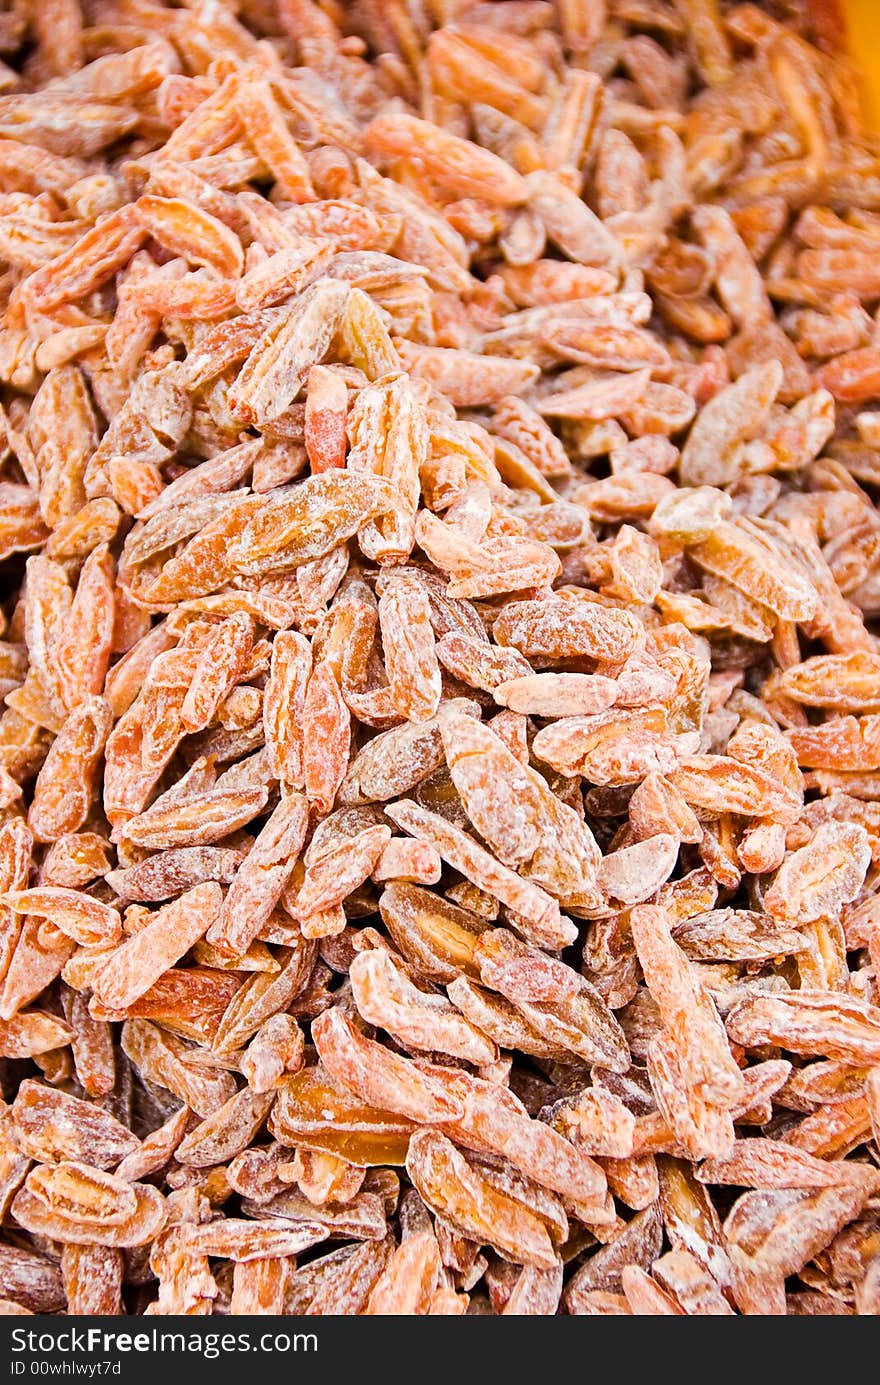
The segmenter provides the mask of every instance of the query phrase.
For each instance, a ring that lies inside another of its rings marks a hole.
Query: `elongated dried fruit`
[[[349,974],[358,1010],[364,1018],[394,1034],[416,1048],[448,1055],[478,1064],[494,1062],[497,1055],[495,1044],[455,1011],[444,997],[420,992],[381,948],[359,954],[353,961]]]
[[[410,1120],[428,1122],[454,1119],[463,1108],[455,1097],[447,1094],[441,1084],[420,1072],[411,1062],[381,1048],[371,1040],[363,1038],[349,1021],[337,1009],[324,1013],[315,1023],[313,1031],[321,1060],[334,1079],[362,1099],[388,1108]]]
[[[544,890],[524,880],[496,861],[472,837],[456,828],[437,815],[421,809],[414,803],[405,800],[386,811],[395,823],[432,843],[442,857],[478,885],[488,887],[489,891],[509,905],[524,922],[524,928],[538,939],[563,944],[573,939],[574,929],[561,918],[557,905]]]
[[[228,398],[230,409],[243,423],[266,423],[279,416],[298,395],[309,367],[320,362],[326,352],[343,310],[348,292],[347,286],[325,278],[307,289],[295,305],[257,341],[244,364],[236,386]]]
[[[239,869],[219,910],[219,915],[207,931],[207,942],[231,957],[241,956],[271,914],[294,868],[297,856],[303,844],[308,823],[308,809],[304,795],[292,794],[282,800],[261,831]]]
[[[52,1168],[39,1164],[29,1175],[13,1203],[15,1219],[32,1232],[81,1245],[103,1245],[123,1248],[141,1245],[151,1242],[163,1226],[167,1214],[164,1197],[152,1186],[138,1183],[129,1184],[117,1177],[75,1162],[63,1162]]]
[[[17,1141],[30,1156],[43,1162],[70,1159],[83,1161],[103,1170],[113,1168],[139,1148],[137,1138],[109,1113],[94,1105],[28,1079],[20,1087],[11,1108]]]
[[[448,711],[442,722],[442,735],[450,774],[473,824],[487,842],[494,847],[501,860],[537,882],[564,903],[589,907],[597,902],[595,879],[600,854],[591,833],[575,812],[555,797],[539,774],[522,765],[490,728],[459,712]]]
[[[880,1019],[875,1008],[858,1001],[819,992],[806,991],[788,996],[760,996],[740,1002],[728,1016],[727,1025],[730,1036],[745,1044],[776,1043],[792,1052],[819,1054],[847,1061],[874,1064],[880,1051]]]
[[[550,1268],[555,1264],[556,1257],[546,1224],[536,1215],[484,1181],[449,1140],[434,1132],[423,1131],[412,1138],[406,1168],[424,1201],[440,1216],[463,1234],[493,1244],[498,1251],[513,1260]]]
[[[100,967],[93,981],[96,996],[107,1007],[124,1010],[146,990],[205,934],[220,908],[221,890],[215,882],[209,882],[196,887],[173,902],[166,905]]]

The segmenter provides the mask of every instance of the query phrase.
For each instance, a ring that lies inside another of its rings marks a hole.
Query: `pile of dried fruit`
[[[878,1313],[880,1309],[880,643],[880,514],[880,327],[880,165],[862,136],[849,73],[804,40],[803,5],[717,5],[714,0],[327,0],[196,0],[180,9],[145,0],[23,0],[0,14],[0,178],[3,638],[0,648],[0,1047],[7,1107],[0,1125],[0,1277],[8,1311],[195,1313]]]

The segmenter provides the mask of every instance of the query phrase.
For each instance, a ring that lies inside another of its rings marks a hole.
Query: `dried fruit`
[[[876,151],[862,133],[850,70],[812,30],[813,6],[650,0],[403,3],[79,4],[8,5],[0,16],[0,563],[0,1047],[7,1105],[0,1130],[0,1311],[74,1314],[689,1315],[878,1312],[877,1141],[880,1130],[880,653],[878,186]]]

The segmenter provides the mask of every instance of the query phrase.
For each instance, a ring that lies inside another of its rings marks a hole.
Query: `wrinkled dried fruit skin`
[[[196,887],[148,918],[145,925],[113,954],[99,969],[93,981],[95,996],[107,1007],[124,1010],[141,995],[207,931],[220,906],[221,899],[220,888],[214,881]]]
[[[451,776],[474,826],[495,849],[501,860],[542,885],[564,903],[588,907],[597,901],[595,874],[600,854],[588,827],[550,792],[537,772],[524,768],[491,729],[462,714],[448,712],[442,723],[443,741]]]
[[[478,885],[484,885],[523,919],[524,930],[542,940],[558,944],[572,941],[575,929],[561,918],[557,905],[544,890],[524,880],[489,856],[470,835],[455,828],[437,815],[421,809],[414,803],[405,800],[388,811],[388,815],[398,825],[432,843],[443,858]]]
[[[206,933],[207,941],[230,958],[242,956],[277,904],[304,840],[308,821],[308,806],[303,794],[292,794],[281,801],[258,835],[235,877],[220,908],[219,917],[212,922]]]
[[[790,995],[766,996],[740,1002],[727,1018],[728,1034],[737,1041],[749,1045],[757,1043],[776,1042],[793,1052],[819,1054],[844,1061],[876,1063],[880,1052],[880,1019],[876,1007],[822,992],[805,991]]]
[[[14,1216],[24,1227],[38,1234],[54,1234],[57,1239],[81,1245],[104,1245],[122,1248],[138,1246],[152,1241],[164,1224],[167,1214],[164,1197],[149,1184],[128,1184],[114,1175],[102,1174],[84,1164],[64,1162],[51,1169],[40,1164],[29,1175],[14,1202]]]
[[[495,1249],[511,1258],[521,1256],[527,1263],[550,1269],[557,1261],[545,1222],[522,1206],[486,1185],[453,1144],[441,1135],[426,1131],[413,1137],[406,1169],[426,1204],[462,1233],[483,1241],[488,1231],[495,1239]]]
[[[112,713],[107,703],[97,697],[88,699],[71,713],[54,742],[39,774],[28,816],[31,828],[40,841],[53,841],[67,832],[77,831],[85,822],[91,805],[99,760],[112,725]]]
[[[95,1106],[32,1081],[26,1081],[20,1087],[12,1107],[12,1114],[17,1138],[22,1148],[34,1158],[47,1162],[67,1158],[78,1158],[99,1168],[113,1168],[138,1148],[136,1137],[108,1113]]]
[[[438,1051],[479,1065],[496,1061],[498,1053],[494,1043],[455,1011],[444,998],[420,992],[393,963],[383,949],[374,949],[357,955],[353,961],[349,973],[358,1010],[364,1019],[394,1034],[409,1045],[429,1052]]]

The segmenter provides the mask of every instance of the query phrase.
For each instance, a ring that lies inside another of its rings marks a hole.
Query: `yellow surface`
[[[880,0],[842,0],[847,34],[847,45],[851,55],[863,75],[864,95],[866,109],[875,131],[880,132]]]

